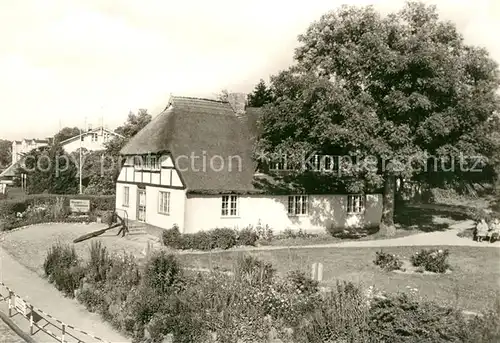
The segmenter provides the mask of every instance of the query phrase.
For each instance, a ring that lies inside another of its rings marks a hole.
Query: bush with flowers
[[[451,268],[447,260],[449,255],[449,251],[447,249],[443,250],[439,249],[431,249],[427,250],[423,248],[420,252],[416,252],[415,254],[411,256],[410,260],[413,266],[422,268],[426,271],[437,273],[444,273]]]
[[[134,342],[141,343],[161,342],[168,335],[173,335],[175,342],[196,342],[205,343],[228,342],[269,342],[272,335],[287,343],[354,342],[497,342],[500,337],[500,322],[497,315],[500,311],[469,321],[458,311],[422,301],[409,295],[378,294],[372,286],[365,295],[354,283],[339,283],[328,292],[319,291],[316,283],[301,272],[292,272],[285,278],[278,277],[272,265],[251,257],[238,258],[234,275],[215,272],[206,274],[190,272],[181,268],[175,256],[162,252],[151,254],[142,267],[131,256],[108,254],[102,245],[94,244],[91,260],[93,266],[82,265],[84,274],[75,296],[89,308],[99,313],[116,328],[132,337]],[[71,250],[64,254],[60,249],[51,255],[47,270],[60,269],[67,273],[74,266],[69,262],[80,259]]]
[[[392,254],[386,253],[382,251],[377,251],[376,254],[375,260],[373,261],[375,265],[376,265],[387,271],[389,271],[400,270],[403,265],[403,262],[394,254]]]

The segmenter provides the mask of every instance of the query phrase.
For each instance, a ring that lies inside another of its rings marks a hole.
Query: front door
[[[145,222],[146,220],[146,190],[144,189],[139,189],[138,192],[138,203],[137,201],[138,207],[138,216],[137,214],[138,221]]]

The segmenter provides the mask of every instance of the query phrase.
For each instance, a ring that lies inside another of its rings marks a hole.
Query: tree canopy
[[[77,127],[69,128],[71,127],[65,127],[59,131],[55,136],[54,134],[54,142],[55,142],[59,143],[68,139],[79,135],[81,130]]]
[[[27,154],[23,167],[19,168],[16,172],[19,178],[21,173],[27,174],[27,192],[33,194],[37,194],[46,192],[52,194],[76,194],[78,191],[78,171],[73,159],[69,155],[65,154],[64,149],[57,143],[53,145],[33,150]]]
[[[360,161],[370,161],[371,168],[359,168],[360,164],[342,169],[342,177],[351,177],[350,189],[354,192],[361,192],[373,187],[384,187],[384,204],[382,227],[389,235],[394,232],[393,220],[395,180],[398,176],[411,177],[417,173],[438,171],[425,169],[437,159],[444,162],[448,169],[455,163],[453,172],[460,168],[459,161],[470,169],[478,158],[488,162],[498,148],[498,143],[491,139],[491,133],[499,127],[494,115],[499,109],[498,89],[499,83],[498,66],[484,49],[467,45],[453,23],[440,20],[435,7],[408,1],[402,10],[384,17],[371,6],[363,7],[345,6],[324,15],[310,26],[299,38],[300,45],[295,51],[295,65],[271,77],[271,89],[275,99],[265,107],[261,123],[261,137],[257,148],[262,151],[284,152],[293,159],[297,150],[321,154],[356,157]]]
[[[11,164],[12,160],[12,142],[8,140],[0,139],[0,170],[2,170],[6,168]]]
[[[124,124],[116,129],[115,132],[122,135],[128,139],[132,137],[136,134],[145,126],[151,121],[152,117],[147,111],[147,109],[139,109],[137,115],[132,112],[129,113],[127,120]]]
[[[261,79],[254,89],[252,93],[248,94],[248,106],[253,107],[261,107],[268,103],[270,103],[273,99],[272,92],[271,90],[262,79]]]

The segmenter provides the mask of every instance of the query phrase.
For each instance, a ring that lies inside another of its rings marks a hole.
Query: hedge
[[[70,198],[71,199],[90,200],[90,212],[103,211],[113,211],[115,208],[115,195],[68,195],[46,194],[37,194],[35,195],[26,195],[26,197],[21,199],[4,200],[0,201],[0,217],[7,217],[11,215],[14,215],[18,212],[24,212],[29,206],[38,205],[50,206],[55,204],[58,198],[64,198],[64,202],[65,206],[69,207]]]

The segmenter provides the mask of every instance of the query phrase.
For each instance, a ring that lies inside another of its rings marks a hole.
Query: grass
[[[500,270],[499,265],[500,249],[487,247],[483,248],[471,247],[443,247],[450,250],[449,261],[452,267],[452,273],[439,275],[403,274],[382,271],[372,263],[376,253],[381,248],[321,248],[309,249],[295,248],[273,251],[255,251],[246,253],[261,259],[271,262],[281,276],[290,270],[300,269],[309,273],[313,262],[322,262],[324,266],[322,285],[332,285],[338,280],[348,280],[360,284],[366,288],[373,285],[381,290],[390,292],[405,291],[409,287],[418,289],[420,296],[440,303],[459,307],[471,311],[480,311],[492,305],[492,300],[497,296],[500,283]],[[179,255],[179,259],[187,266],[194,268],[204,268],[217,267],[223,270],[231,270],[234,262],[242,252],[222,252],[209,254],[187,254]],[[408,258],[414,253],[427,247],[389,247],[382,250]]]
[[[346,239],[334,237],[329,234],[325,233],[317,234],[317,236],[313,237],[304,238],[300,237],[294,238],[281,238],[266,242],[267,241],[261,241],[257,242],[261,245],[272,246],[288,246],[292,247],[296,246],[319,245],[323,244],[336,243],[350,241],[364,241],[384,239],[388,238],[378,232],[373,234],[363,237],[355,239],[346,238]],[[417,229],[411,228],[403,228],[399,227],[397,231],[395,236],[389,237],[391,238],[406,237],[424,232]]]
[[[461,208],[444,208],[440,205],[433,208],[422,208],[418,206],[410,206],[400,207],[395,214],[395,223],[397,228],[396,235],[390,238],[396,238],[409,236],[426,232],[445,231],[452,225],[462,220],[468,219]],[[340,238],[334,237],[325,232],[318,234],[314,237],[302,238],[303,237],[289,238],[283,238],[275,239],[269,242],[258,242],[262,245],[273,246],[298,246],[317,245],[350,241],[364,241],[386,239],[387,237],[378,232],[359,238]]]

